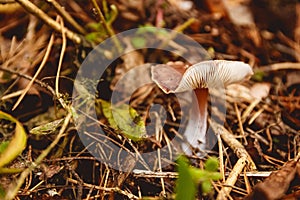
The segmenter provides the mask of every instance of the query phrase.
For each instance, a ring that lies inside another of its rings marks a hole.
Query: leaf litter
[[[299,108],[299,43],[299,16],[296,11],[299,7],[299,3],[289,0],[284,5],[277,1],[254,0],[250,1],[228,0],[222,5],[207,0],[199,1],[186,1],[193,6],[187,10],[183,5],[184,1],[103,1],[101,7],[109,10],[105,13],[108,20],[111,13],[110,6],[115,5],[119,12],[112,26],[116,33],[140,26],[154,25],[172,29],[179,27],[191,18],[195,18],[191,24],[182,31],[202,45],[213,59],[241,60],[252,65],[255,73],[251,80],[242,84],[232,85],[226,89],[226,116],[215,107],[210,107],[211,112],[217,114],[217,118],[226,120],[222,126],[210,124],[220,136],[217,146],[208,152],[207,156],[218,155],[220,163],[219,171],[224,171],[224,180],[212,182],[214,193],[207,195],[201,193],[195,198],[202,199],[242,198],[251,199],[259,199],[263,196],[267,199],[299,199]],[[39,168],[34,169],[26,184],[20,186],[17,196],[21,199],[76,199],[88,199],[105,198],[116,199],[153,198],[175,198],[175,176],[167,176],[171,173],[176,173],[176,163],[172,161],[173,151],[179,152],[178,145],[169,143],[178,134],[179,124],[186,126],[188,120],[184,114],[184,109],[191,103],[186,101],[181,109],[176,96],[163,94],[153,83],[139,88],[131,97],[129,107],[119,106],[115,111],[124,121],[121,129],[126,130],[124,136],[119,137],[120,128],[112,121],[110,111],[102,113],[96,120],[104,129],[107,138],[114,140],[124,150],[146,152],[166,146],[167,150],[160,154],[169,155],[165,159],[153,158],[153,163],[170,163],[164,168],[157,166],[151,171],[139,171],[124,173],[98,161],[83,146],[72,123],[65,127],[63,121],[69,111],[61,113],[62,101],[69,106],[72,89],[72,82],[82,61],[89,52],[92,45],[85,43],[78,45],[76,37],[68,43],[61,73],[59,90],[63,95],[58,97],[44,88],[55,88],[54,83],[62,40],[57,31],[53,49],[47,63],[38,79],[48,86],[35,82],[18,109],[12,110],[14,103],[29,81],[22,74],[33,77],[43,57],[49,36],[55,30],[45,24],[38,16],[34,18],[20,7],[15,7],[17,14],[1,11],[0,16],[12,22],[10,26],[1,20],[0,55],[1,109],[18,119],[28,130],[28,143],[22,154],[12,162],[10,166],[24,166],[25,160],[32,163],[64,127],[65,135],[42,162],[53,174],[38,177]],[[99,99],[105,107],[108,96],[116,89],[120,93],[120,106],[127,97],[123,91],[135,86],[134,77],[150,76],[142,70],[128,78],[128,83],[117,89],[114,86],[127,71],[151,63],[166,63],[170,61],[178,61],[178,56],[163,52],[143,49],[124,56],[110,68],[99,86]],[[91,30],[84,24],[91,23],[98,24],[99,16],[91,2],[71,1],[67,4],[60,1],[56,1],[87,31]],[[128,109],[140,129],[133,135],[123,114]],[[130,171],[142,160],[125,157],[119,169],[126,168]],[[44,2],[38,2],[49,17],[53,18],[59,11]],[[189,158],[193,167],[203,168],[206,158],[200,158],[195,155]],[[1,175],[1,184],[10,185],[19,179],[13,175]],[[5,141],[8,121],[2,121],[1,126],[1,142]],[[68,30],[68,37],[77,30],[71,23],[65,23]],[[138,38],[131,45],[145,45],[148,41]],[[2,186],[1,195],[9,194],[9,187]],[[107,34],[99,34],[95,42],[104,40]],[[274,172],[267,178],[259,175],[266,172]],[[141,137],[147,137],[142,142],[134,142]],[[41,134],[38,138],[33,136],[32,131]],[[107,149],[106,140],[101,140],[102,145]],[[57,193],[49,194],[50,189],[56,189]],[[42,117],[45,112],[51,117]],[[184,51],[184,47],[180,47],[178,51]],[[211,91],[212,96],[219,95]]]

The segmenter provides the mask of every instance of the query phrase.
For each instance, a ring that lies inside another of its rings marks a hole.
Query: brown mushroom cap
[[[230,84],[240,82],[246,79],[249,79],[253,74],[252,68],[247,64],[243,62],[237,61],[215,60],[211,60],[198,63],[190,67],[184,72],[175,69],[170,66],[166,65],[160,65],[152,66],[151,70],[152,76],[152,80],[166,93],[171,93],[182,92],[194,89],[201,88],[224,87]]]

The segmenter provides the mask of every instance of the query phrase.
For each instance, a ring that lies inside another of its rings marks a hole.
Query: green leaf
[[[209,171],[214,172],[218,170],[219,164],[218,159],[215,157],[210,157],[210,159],[209,157],[205,163],[204,168],[205,166],[205,170]]]
[[[134,48],[144,48],[146,45],[146,39],[142,37],[135,37],[131,39],[132,44]]]
[[[1,111],[0,112],[0,118],[13,122],[16,124],[15,133],[11,140],[3,152],[1,152],[0,157],[0,168],[8,164],[21,154],[24,149],[25,149],[27,141],[27,136],[25,131],[21,123],[13,117],[10,115]]]
[[[264,72],[262,71],[256,71],[252,77],[251,78],[255,81],[262,82],[265,76],[266,76]]]
[[[102,30],[103,28],[103,27],[100,23],[96,22],[92,22],[90,23],[89,23],[85,26],[88,28],[92,29],[96,31]]]
[[[85,35],[85,37],[88,41],[95,42],[99,42],[103,41],[103,39],[106,35],[106,33],[102,34],[104,33],[98,32],[92,32],[90,33]]]
[[[146,134],[146,130],[144,121],[142,120],[135,109],[126,104],[123,104],[119,106],[114,106],[110,103],[106,101],[100,99],[96,100],[99,102],[104,116],[108,121],[109,125],[114,129],[118,131],[122,134],[128,138],[133,140],[134,141],[138,141],[145,138]]]
[[[111,10],[109,20],[108,18],[107,23],[111,25],[117,18],[119,10],[118,12],[118,10],[116,6],[115,5],[111,5],[110,8]]]
[[[178,165],[177,169],[179,176],[176,182],[176,189],[175,187],[176,195],[176,200],[191,200],[195,199],[195,197],[197,189],[197,185],[194,183],[193,178],[189,170],[189,166],[188,161],[185,156],[180,156],[177,161]]]
[[[210,172],[209,176],[211,180],[216,181],[221,179],[221,174],[218,172]]]
[[[5,191],[1,185],[0,186],[0,199],[4,198],[6,194]]]
[[[142,35],[146,33],[150,33],[159,34],[161,36],[165,36],[165,37],[169,36],[169,32],[163,29],[156,29],[158,28],[150,24],[145,24],[147,25],[140,26],[136,33],[136,34],[140,34]]]
[[[204,181],[203,181],[201,185],[202,192],[206,194],[211,192],[212,188],[211,182],[208,180]]]
[[[193,177],[193,181],[196,183],[198,183],[202,181],[207,179],[208,172],[204,170],[200,169],[190,166],[189,169],[189,171],[192,177]]]
[[[179,195],[178,199],[194,199],[194,197],[197,191],[197,185],[201,183],[202,192],[206,194],[206,193],[210,193],[212,189],[211,182],[213,180],[215,181],[220,179],[221,178],[221,174],[219,172],[215,172],[218,170],[218,159],[214,157],[210,157],[205,163],[205,169],[199,169],[195,167],[191,166],[189,166],[188,160],[185,156],[180,156],[177,162],[178,162],[178,168],[179,178],[177,179],[176,186],[176,199],[179,193]]]
[[[2,143],[1,141],[0,148],[0,153],[4,152],[4,151],[7,147],[9,143],[9,141],[3,141]]]

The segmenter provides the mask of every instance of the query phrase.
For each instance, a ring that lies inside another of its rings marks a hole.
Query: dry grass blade
[[[59,89],[59,80],[61,69],[63,59],[66,48],[67,41],[66,39],[66,35],[64,25],[63,19],[59,17],[58,16],[58,21],[60,22],[62,33],[62,47],[60,55],[58,67],[55,81],[55,86],[56,96],[58,97],[60,96]]]

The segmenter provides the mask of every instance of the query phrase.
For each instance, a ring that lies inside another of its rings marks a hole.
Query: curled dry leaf
[[[300,78],[299,80],[300,75],[300,71],[294,71],[292,72],[287,74],[286,79],[287,79],[286,83],[286,87],[287,85],[288,87],[295,84],[299,84],[300,82]]]

